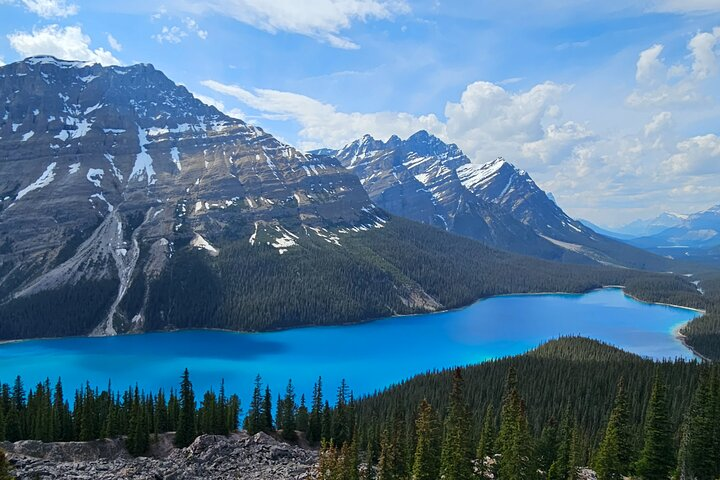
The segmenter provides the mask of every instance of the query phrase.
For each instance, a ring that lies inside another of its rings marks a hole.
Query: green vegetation
[[[72,286],[65,286],[55,290],[51,290],[20,298],[0,306],[0,340],[41,337],[74,336],[88,334],[106,316],[113,299],[117,292],[118,281],[112,280],[99,280],[94,282],[82,281]]]
[[[551,342],[528,354],[470,367],[420,376],[355,403],[355,436],[345,441],[370,446],[354,463],[376,463],[377,478],[409,479],[434,478],[473,479],[492,474],[499,478],[565,480],[577,478],[579,467],[591,465],[597,469],[599,480],[619,479],[629,477],[645,480],[676,478],[689,479],[715,479],[720,475],[717,435],[720,428],[720,368],[687,361],[653,362],[587,339],[567,338]],[[328,465],[341,465],[343,443],[326,436],[322,455]],[[440,476],[436,476],[437,466],[426,453],[429,438],[442,438]],[[431,418],[434,411],[440,412],[444,426],[441,433],[433,433]],[[335,479],[337,471],[328,466],[319,479]],[[475,452],[467,447],[470,441],[477,441]],[[373,451],[379,451],[379,460],[373,461]]]
[[[424,292],[444,308],[455,308],[467,305],[480,298],[500,294],[550,292],[584,292],[607,285],[631,285],[631,293],[645,300],[667,300],[672,294],[682,295],[686,303],[702,303],[702,297],[685,277],[606,267],[560,264],[489,249],[478,242],[394,217],[384,228],[341,236],[342,246],[331,245],[315,236],[302,237],[300,244],[279,255],[276,249],[266,245],[251,246],[247,240],[251,232],[241,231],[233,238],[226,237],[212,243],[220,248],[220,256],[212,257],[197,249],[179,248],[166,269],[150,286],[146,325],[149,330],[210,327],[246,331],[260,331],[304,325],[321,325],[356,322],[390,315],[414,313],[424,310],[423,305],[409,305],[410,292]]]
[[[179,396],[172,390],[167,398],[162,390],[155,394],[147,394],[136,387],[122,392],[116,392],[109,389],[99,391],[88,384],[75,392],[72,409],[64,394],[60,379],[52,388],[49,379],[26,392],[21,377],[16,378],[12,385],[4,384],[0,385],[0,441],[37,440],[46,442],[57,441],[84,441],[125,436],[127,449],[133,456],[146,454],[154,437],[160,433],[176,431],[176,445],[187,446],[200,434],[225,435],[238,429],[238,419],[240,412],[240,401],[236,395],[226,397],[222,386],[218,397],[213,391],[206,392],[200,406],[196,405],[187,369],[182,378]],[[3,458],[0,454],[0,479],[3,479]]]
[[[700,286],[704,292],[703,296],[705,301],[704,306],[706,310],[706,314],[690,322],[681,332],[685,337],[686,343],[690,346],[698,353],[711,360],[716,361],[720,360],[720,272],[714,271],[696,275],[694,278],[700,282]]]

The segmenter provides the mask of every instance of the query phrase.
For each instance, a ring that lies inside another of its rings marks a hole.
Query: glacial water
[[[227,391],[240,394],[246,407],[255,374],[260,374],[275,394],[283,390],[291,377],[298,392],[309,395],[318,376],[322,376],[326,392],[332,392],[344,377],[356,395],[367,394],[425,371],[481,362],[487,359],[522,353],[547,340],[568,335],[580,335],[601,340],[638,354],[655,358],[694,357],[672,333],[678,326],[699,314],[690,310],[638,302],[626,296],[618,289],[605,289],[579,295],[561,294],[504,296],[481,300],[466,308],[443,313],[389,318],[352,326],[303,328],[276,332],[248,334],[213,331],[188,331],[99,338],[74,338],[25,341],[0,345],[0,382],[10,382],[20,374],[28,387],[49,377],[53,383],[60,376],[68,392],[88,381],[94,386],[104,387],[111,381],[114,390],[136,384],[147,391],[175,387],[184,368],[189,368],[196,392],[218,386],[224,378]]]

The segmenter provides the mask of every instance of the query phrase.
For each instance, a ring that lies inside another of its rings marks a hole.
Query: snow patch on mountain
[[[47,186],[55,179],[55,175],[54,171],[57,164],[56,162],[52,162],[37,180],[31,184],[19,191],[16,196],[15,201],[17,201],[21,199],[29,193],[36,190],[43,188]]]

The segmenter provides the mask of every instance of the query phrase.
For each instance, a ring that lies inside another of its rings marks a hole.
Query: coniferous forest
[[[240,398],[220,388],[196,398],[188,371],[183,372],[178,389],[149,395],[135,388],[115,392],[109,387],[102,391],[87,385],[75,391],[70,403],[60,381],[53,385],[47,381],[27,390],[20,377],[0,388],[0,440],[65,441],[123,437],[130,454],[145,455],[159,432],[175,432],[175,445],[188,446],[200,434],[225,435],[241,427],[251,433],[266,432],[293,443],[300,437],[320,449],[317,480],[390,479],[575,479],[586,466],[596,471],[600,480],[628,477],[643,479],[716,479],[720,472],[720,367],[684,360],[654,362],[585,338],[564,338],[549,342],[524,355],[418,376],[369,397],[356,399],[345,382],[334,392],[325,392],[321,378],[308,396],[295,391],[292,381],[275,397],[259,375],[241,420]]]

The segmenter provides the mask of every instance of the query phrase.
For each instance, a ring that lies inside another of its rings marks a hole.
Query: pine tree
[[[666,395],[666,387],[662,382],[658,373],[656,375],[650,399],[647,409],[644,432],[644,444],[638,461],[636,465],[636,473],[641,480],[667,480],[674,464],[673,437],[668,416],[669,410]]]
[[[192,384],[189,377],[189,371],[185,369],[181,379],[179,406],[179,413],[178,426],[175,438],[175,445],[182,448],[190,445],[196,438],[195,416],[196,404]]]
[[[377,473],[377,480],[403,480],[403,474],[401,454],[396,433],[391,431],[386,428],[381,435],[380,446],[380,455],[378,460]]]
[[[285,396],[282,402],[282,438],[289,441],[293,441],[297,439],[295,416],[296,414],[295,391],[291,379],[287,386]]]
[[[296,429],[302,432],[308,433],[309,425],[309,413],[307,408],[304,393],[301,397],[300,404],[297,410],[296,419]]]
[[[574,433],[575,429],[570,417],[570,412],[568,407],[563,415],[558,434],[557,450],[555,458],[551,465],[547,476],[548,480],[571,480],[575,478],[575,465],[573,465],[574,453]]]
[[[681,443],[678,458],[677,477],[681,479],[695,479],[716,478],[717,461],[712,451],[715,442],[716,428],[716,401],[714,397],[714,382],[709,368],[704,368],[701,374],[699,382],[694,394],[692,402],[687,412],[682,426]]]
[[[322,417],[323,404],[322,383],[322,378],[320,377],[313,387],[313,393],[311,409],[308,421],[307,438],[310,443],[316,443],[320,441],[322,437],[322,424],[323,426]]]
[[[439,472],[438,452],[441,444],[438,420],[430,404],[424,398],[419,407],[415,427],[417,438],[412,471],[412,480],[437,480]]]
[[[148,429],[146,418],[146,414],[142,400],[136,385],[130,416],[130,423],[127,441],[127,448],[130,454],[137,456],[145,455],[149,446]]]
[[[530,477],[533,471],[531,464],[532,456],[532,448],[528,422],[524,404],[518,392],[516,374],[511,366],[508,375],[507,384],[501,412],[501,423],[498,438],[498,451],[501,455],[499,466],[499,474],[501,478],[510,478],[520,480]]]
[[[631,445],[630,440],[631,434],[629,423],[629,410],[628,399],[622,378],[618,383],[615,401],[601,442],[596,456],[595,467],[599,480],[620,480],[629,473],[630,465]]]
[[[275,428],[273,420],[272,407],[272,401],[271,392],[269,386],[266,386],[265,392],[262,405],[262,415],[261,419],[262,431],[269,433],[274,432]]]
[[[441,477],[446,480],[464,480],[472,478],[472,460],[470,430],[470,417],[464,395],[464,384],[461,371],[458,367],[454,373],[448,411],[445,421],[444,432],[441,455]]]
[[[495,414],[492,404],[489,404],[486,409],[483,421],[483,425],[480,438],[476,452],[476,458],[478,463],[478,467],[481,474],[490,473],[486,464],[486,458],[491,457],[495,452],[493,452],[495,440]]]
[[[262,390],[262,380],[259,374],[255,379],[254,388],[248,413],[245,419],[244,429],[251,435],[254,435],[263,430],[263,422],[262,411],[263,407]]]
[[[558,426],[554,417],[549,419],[543,428],[535,449],[535,453],[537,462],[537,466],[540,471],[548,472],[557,455],[558,443]]]

